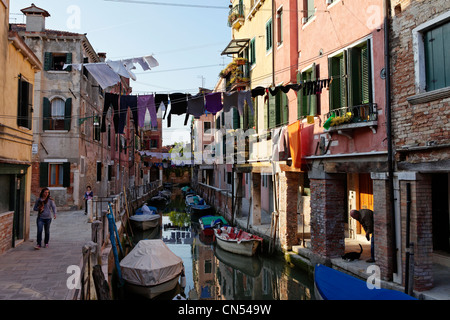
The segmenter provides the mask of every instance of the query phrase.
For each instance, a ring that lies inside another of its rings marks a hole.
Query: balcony
[[[378,122],[378,111],[377,104],[370,103],[361,105],[331,110],[326,116],[328,120],[324,124],[324,129],[326,129],[328,133],[337,133],[352,139],[352,132],[356,129],[366,127],[370,128],[375,135]]]
[[[249,71],[249,67],[248,60],[244,58],[235,58],[227,67],[220,72],[219,76],[226,79],[226,83],[227,91],[231,91],[240,87],[245,87],[250,84]]]
[[[231,8],[229,13],[228,20],[228,26],[233,28],[237,30],[239,30],[242,25],[243,25],[245,20],[244,13],[244,8],[243,4],[238,4]]]

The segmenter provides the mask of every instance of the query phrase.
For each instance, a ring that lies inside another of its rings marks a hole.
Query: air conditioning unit
[[[326,4],[328,5],[332,4],[333,0],[326,0]]]

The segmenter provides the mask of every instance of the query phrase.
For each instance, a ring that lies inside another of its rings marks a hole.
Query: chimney
[[[26,17],[26,31],[29,32],[44,32],[45,30],[45,18],[50,16],[50,15],[46,10],[36,7],[32,2],[31,6],[21,10],[21,11]]]
[[[99,52],[98,55],[100,59],[101,62],[105,62],[106,60],[106,58],[107,54],[103,52]]]

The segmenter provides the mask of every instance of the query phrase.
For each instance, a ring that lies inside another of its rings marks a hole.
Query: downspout
[[[391,217],[391,245],[393,269],[393,274],[398,272],[396,236],[396,216],[394,198],[394,164],[393,147],[391,107],[391,85],[390,50],[389,37],[390,25],[389,21],[390,17],[390,12],[391,0],[384,0],[384,31],[385,53],[385,72],[386,76],[385,83],[385,93],[386,115],[386,122],[388,157],[388,168],[389,196],[388,200],[390,205]]]
[[[275,42],[275,0],[272,0],[272,86],[275,86]]]

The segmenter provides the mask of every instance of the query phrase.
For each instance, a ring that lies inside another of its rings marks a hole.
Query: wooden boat
[[[193,211],[191,210],[193,205],[202,205],[204,204],[204,200],[199,196],[194,194],[192,195],[187,195],[185,201],[186,208],[186,212],[190,213]]]
[[[159,192],[159,196],[161,196],[167,199],[168,200],[169,200],[172,194],[170,191],[166,190],[163,190]]]
[[[366,282],[350,275],[320,264],[315,267],[314,277],[315,293],[316,299],[321,300],[418,300],[400,291],[386,289],[369,289]]]
[[[214,234],[214,228],[227,227],[229,226],[227,221],[221,216],[216,216],[209,215],[202,217],[199,219],[200,227],[205,236],[213,236]]]
[[[251,256],[255,255],[258,247],[259,247],[263,240],[262,238],[239,229],[231,227],[221,227],[223,228],[214,229],[215,240],[217,245],[223,249],[230,252],[247,256]]]
[[[173,253],[162,240],[141,240],[130,253],[119,263],[122,271],[122,277],[125,282],[126,290],[130,293],[141,295],[147,298],[151,299],[163,293],[171,290],[175,288],[181,276],[184,272],[184,268],[182,259]]]
[[[259,276],[261,273],[263,263],[261,258],[255,255],[250,257],[249,256],[237,255],[226,251],[217,246],[216,245],[214,252],[215,255],[220,262],[224,264],[249,276],[254,278]]]
[[[151,198],[149,202],[153,205],[157,207],[161,207],[165,206],[168,202],[168,201],[165,197],[161,196],[158,195]]]
[[[142,214],[140,215],[134,215],[129,218],[133,227],[139,230],[145,231],[158,226],[161,216],[157,214]]]
[[[190,213],[197,216],[203,216],[203,215],[211,213],[211,206],[206,204],[195,204],[190,207]]]

